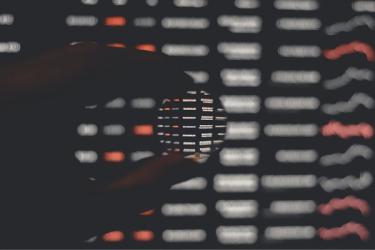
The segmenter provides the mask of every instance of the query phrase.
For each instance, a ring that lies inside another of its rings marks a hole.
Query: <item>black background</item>
[[[125,6],[115,6],[109,1],[101,1],[95,6],[86,6],[78,1],[36,0],[37,1],[1,0],[0,5],[1,12],[15,14],[15,25],[0,27],[1,41],[20,41],[22,49],[20,55],[1,55],[0,59],[5,62],[15,59],[20,56],[35,54],[45,49],[64,45],[72,41],[93,40],[103,43],[123,42],[130,47],[140,43],[154,43],[159,50],[164,43],[196,43],[210,45],[210,55],[204,58],[180,59],[180,64],[188,70],[203,69],[210,74],[209,84],[214,85],[218,94],[258,95],[262,100],[270,96],[314,96],[319,98],[322,103],[331,103],[348,99],[356,92],[363,92],[375,98],[374,83],[352,84],[337,90],[325,90],[321,84],[326,79],[331,79],[340,75],[350,66],[373,69],[373,63],[366,61],[363,55],[357,54],[346,56],[336,61],[329,61],[321,57],[314,59],[300,59],[280,58],[277,53],[277,47],[284,44],[316,45],[324,49],[332,48],[356,40],[362,41],[375,46],[373,31],[362,26],[350,32],[329,36],[324,33],[324,27],[334,23],[348,20],[357,14],[350,8],[353,1],[345,0],[320,1],[320,8],[316,11],[283,11],[274,9],[272,0],[262,0],[260,8],[248,10],[235,9],[232,1],[222,0],[210,1],[207,7],[195,10],[174,7],[171,0],[160,0],[158,6],[148,7],[143,0],[129,0]],[[95,247],[113,247],[222,248],[233,247],[219,244],[216,240],[215,230],[218,225],[254,225],[258,227],[258,242],[250,247],[259,248],[375,248],[375,243],[373,239],[363,242],[356,236],[348,236],[342,239],[330,241],[315,240],[279,242],[267,242],[262,236],[264,230],[267,226],[278,225],[307,225],[333,227],[352,221],[363,223],[370,231],[374,231],[374,216],[364,217],[355,210],[339,211],[330,216],[316,214],[300,217],[268,217],[261,210],[268,208],[271,200],[310,199],[322,204],[334,197],[342,197],[353,194],[374,204],[373,187],[357,192],[350,189],[331,193],[324,192],[320,187],[286,192],[267,191],[261,188],[256,192],[243,194],[217,194],[211,187],[213,182],[209,180],[208,188],[204,191],[195,192],[189,191],[176,191],[171,201],[180,202],[204,202],[208,208],[208,213],[202,218],[165,218],[159,214],[152,218],[142,219],[137,227],[154,230],[156,237],[154,241],[146,244],[126,240],[121,244],[109,245],[103,242],[96,243]],[[290,165],[277,163],[274,158],[275,152],[280,149],[315,149],[321,155],[337,152],[343,152],[351,145],[356,143],[367,145],[374,149],[374,139],[366,140],[359,138],[344,140],[335,137],[291,138],[270,138],[261,133],[258,139],[251,141],[234,141],[226,142],[226,146],[241,146],[258,148],[260,152],[260,160],[256,166],[228,168],[222,166],[217,162],[213,162],[207,167],[221,173],[255,173],[260,177],[265,174],[314,174],[318,176],[337,177],[344,177],[348,175],[358,175],[362,171],[370,171],[374,173],[374,160],[357,159],[345,166],[336,166],[324,168],[317,163],[310,164]],[[331,116],[326,115],[318,110],[293,113],[279,112],[270,112],[263,106],[258,114],[229,115],[230,120],[248,120],[260,122],[261,128],[270,123],[314,123],[320,126],[333,119],[346,123],[368,122],[375,125],[374,111],[361,108],[356,109],[353,113]],[[256,218],[243,220],[225,220],[214,210],[217,199],[253,199],[259,201],[259,213]],[[247,41],[260,43],[262,47],[262,55],[260,60],[248,61],[228,61],[215,50],[220,41]],[[234,88],[223,87],[220,77],[220,70],[226,67],[253,68],[261,69],[262,81],[260,87]],[[255,34],[233,34],[216,25],[216,18],[222,14],[245,15],[256,15],[262,18],[262,32]],[[276,70],[299,70],[318,70],[322,76],[321,83],[306,87],[280,86],[270,80],[271,73]],[[200,16],[209,18],[211,22],[210,29],[201,31],[175,31],[161,29],[159,22],[163,16]],[[169,244],[162,241],[160,235],[165,228],[191,228],[204,228],[207,232],[207,241],[197,244]],[[276,20],[282,17],[316,17],[322,21],[322,29],[318,31],[280,31],[275,27]],[[130,24],[123,28],[113,28],[102,25],[105,16],[120,15],[130,20],[138,16],[151,16],[159,20],[154,28],[141,30]],[[85,14],[98,16],[99,22],[96,27],[77,28],[65,26],[65,17],[72,14],[81,15]],[[101,117],[100,112],[93,115],[98,122],[118,120],[117,114],[107,114]],[[94,148],[109,147],[116,145],[98,140],[106,145],[95,145]],[[125,233],[133,230],[124,226]],[[234,247],[249,248],[246,244]]]

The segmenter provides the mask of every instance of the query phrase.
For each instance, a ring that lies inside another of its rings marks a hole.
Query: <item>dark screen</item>
[[[170,199],[161,206],[140,216],[138,225],[118,227],[103,235],[94,235],[86,241],[87,247],[144,248],[375,248],[372,234],[375,219],[371,213],[373,199],[375,99],[374,80],[375,44],[373,37],[375,26],[375,1],[367,0],[125,0],[6,1],[0,0],[0,61],[6,62],[69,43],[89,40],[113,47],[124,47],[163,53],[176,59],[198,86],[215,85],[215,96],[219,97],[228,117],[225,141],[217,159],[204,166],[213,170],[213,174],[206,177],[198,177],[172,187]],[[76,129],[82,143],[74,146],[78,167],[88,168],[88,177],[94,182],[102,173],[99,168],[113,169],[126,167],[127,163],[155,155],[154,149],[141,146],[131,150],[122,146],[121,141],[132,135],[147,137],[155,132],[149,120],[129,121],[129,114],[150,112],[158,107],[158,103],[147,95],[129,99],[120,96],[102,107],[88,107]]]

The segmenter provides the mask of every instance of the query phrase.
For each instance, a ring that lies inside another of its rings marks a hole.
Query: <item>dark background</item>
[[[373,31],[362,26],[350,32],[344,32],[334,36],[329,36],[324,33],[325,26],[344,21],[363,13],[355,13],[350,6],[355,1],[341,0],[319,1],[321,7],[316,11],[283,11],[274,9],[272,0],[260,0],[260,8],[247,10],[234,8],[232,0],[209,0],[207,7],[198,9],[176,8],[170,0],[160,0],[158,5],[151,7],[142,0],[129,0],[125,6],[115,6],[109,1],[100,1],[94,6],[85,5],[77,0],[44,0],[28,1],[12,0],[6,1],[0,0],[0,13],[12,13],[15,17],[15,24],[10,26],[0,26],[1,41],[17,41],[21,43],[21,54],[0,54],[0,61],[5,62],[14,60],[22,56],[28,56],[53,47],[61,46],[72,41],[93,40],[104,44],[123,41],[129,48],[141,43],[154,43],[159,51],[164,43],[206,44],[210,46],[210,55],[203,58],[180,58],[179,63],[188,70],[206,70],[210,76],[209,84],[214,85],[218,94],[258,95],[262,100],[270,96],[314,96],[320,99],[321,104],[347,100],[356,92],[362,92],[374,97],[375,93],[373,82],[351,84],[336,90],[324,90],[322,83],[325,79],[331,79],[340,75],[350,66],[373,69],[374,65],[358,54],[346,56],[336,61],[328,61],[322,57],[315,59],[301,59],[281,58],[277,53],[277,47],[284,44],[317,45],[323,49],[332,48],[356,40],[368,43],[374,46]],[[167,248],[249,248],[250,245],[223,245],[217,242],[215,231],[218,225],[255,225],[258,229],[258,241],[250,247],[258,248],[375,248],[375,243],[373,239],[363,242],[356,236],[350,235],[341,239],[326,241],[318,239],[301,241],[269,242],[264,239],[263,232],[267,226],[278,225],[307,225],[331,227],[337,227],[349,221],[353,221],[364,224],[371,232],[374,228],[374,216],[364,217],[357,211],[351,210],[338,211],[331,216],[324,216],[317,213],[301,217],[268,217],[263,213],[272,200],[305,199],[315,200],[317,204],[324,203],[335,197],[344,197],[350,194],[366,200],[373,205],[373,187],[359,191],[349,189],[328,193],[320,188],[270,192],[261,188],[253,193],[217,193],[212,188],[212,180],[208,179],[208,187],[203,191],[174,191],[170,202],[201,202],[207,205],[208,211],[205,216],[193,218],[187,217],[168,218],[161,215],[159,209],[153,217],[140,219],[139,225],[129,228],[124,224],[125,239],[122,243],[111,244],[99,241],[87,247],[142,248],[146,247]],[[275,152],[280,149],[315,149],[321,155],[337,152],[344,152],[351,144],[364,144],[374,149],[374,139],[357,138],[344,140],[334,137],[325,138],[320,135],[312,138],[271,138],[261,133],[260,137],[251,141],[234,141],[226,142],[227,147],[256,147],[260,153],[259,163],[252,167],[225,167],[216,162],[211,162],[208,167],[219,173],[255,173],[260,177],[265,174],[313,174],[332,178],[353,175],[359,176],[360,171],[369,171],[374,173],[374,161],[358,158],[346,165],[323,168],[319,163],[292,165],[277,163],[274,158]],[[229,114],[229,120],[240,121],[257,121],[262,128],[269,123],[314,123],[320,126],[333,119],[346,123],[368,122],[375,125],[374,110],[359,108],[352,113],[333,116],[324,115],[320,110],[290,113],[284,112],[270,112],[262,105],[261,111],[255,114],[237,115]],[[231,220],[223,219],[215,210],[215,202],[219,199],[253,199],[259,202],[259,215],[253,219]],[[246,61],[229,61],[217,52],[216,47],[220,41],[246,41],[259,43],[262,47],[262,55],[260,60]],[[220,14],[239,15],[255,15],[261,17],[263,23],[261,32],[254,34],[234,34],[217,26],[216,19]],[[227,68],[255,68],[261,70],[262,80],[259,87],[229,88],[223,85],[220,78],[220,69]],[[321,83],[304,87],[291,86],[283,87],[273,83],[270,78],[272,72],[278,70],[318,70],[322,75]],[[164,30],[159,22],[163,16],[198,16],[210,18],[211,24],[209,30]],[[200,243],[178,244],[164,243],[161,237],[162,231],[168,228],[200,228],[207,231],[207,239]],[[319,31],[280,31],[275,27],[276,20],[282,17],[315,17],[321,20],[323,28]],[[68,27],[65,23],[65,17],[72,14],[97,16],[100,20],[95,27]],[[82,115],[82,122],[96,121],[98,124],[125,119],[125,113],[93,113]],[[145,243],[137,242],[128,237],[136,228],[153,230],[155,234],[155,240]],[[150,16],[156,18],[157,24],[154,28],[142,29],[133,26],[130,21],[139,16]],[[103,22],[105,16],[125,16],[129,24],[122,28],[104,27]],[[82,145],[103,150],[118,144],[99,139],[88,141],[82,138]],[[372,13],[365,13],[374,17]]]

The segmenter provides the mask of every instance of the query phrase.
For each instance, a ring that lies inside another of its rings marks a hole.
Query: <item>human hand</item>
[[[168,194],[168,190],[171,185],[199,174],[201,169],[192,159],[185,159],[181,154],[173,154],[152,158],[139,163],[137,167],[121,176],[96,185],[84,185],[77,171],[69,166],[72,143],[70,127],[78,116],[77,110],[84,105],[102,103],[123,92],[129,97],[140,95],[161,98],[184,93],[192,84],[189,78],[164,58],[154,54],[118,49],[102,47],[94,43],[80,43],[75,45],[49,51],[39,56],[2,66],[0,73],[0,113],[4,119],[0,127],[2,140],[3,187],[1,192],[4,198],[2,231],[6,232],[7,244],[12,247],[16,237],[27,238],[25,247],[36,246],[61,246],[62,241],[69,245],[69,241],[74,241],[123,223],[130,225],[137,219],[137,214],[162,202]]]

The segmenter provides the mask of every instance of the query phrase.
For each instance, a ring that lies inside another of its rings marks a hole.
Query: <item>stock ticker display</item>
[[[160,52],[177,59],[192,78],[197,87],[212,83],[225,111],[227,119],[225,141],[217,160],[203,167],[214,169],[212,176],[194,178],[173,186],[171,198],[160,207],[140,214],[139,225],[120,227],[101,235],[95,235],[86,241],[87,247],[144,248],[375,248],[374,233],[374,217],[371,211],[374,201],[374,171],[375,81],[374,77],[375,49],[375,0],[114,0],[71,0],[64,1],[0,1],[0,57],[3,61],[53,45],[85,40],[92,40],[114,47],[130,47],[142,50]],[[98,177],[90,170],[100,168],[120,168],[129,163],[154,155],[157,149],[141,148],[132,151],[122,147],[121,140],[139,137],[146,138],[160,132],[148,119],[134,121],[134,114],[151,112],[161,106],[148,95],[130,99],[120,96],[101,107],[87,107],[81,123],[77,125],[77,135],[83,139],[74,154],[80,167],[87,168],[93,182]]]

